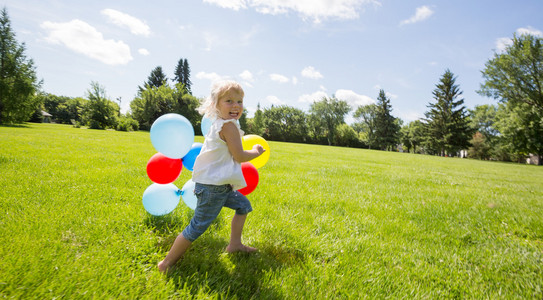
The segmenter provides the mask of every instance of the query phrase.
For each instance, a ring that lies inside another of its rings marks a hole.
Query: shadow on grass
[[[17,128],[31,128],[28,124],[22,123],[24,124],[0,124],[0,127]]]
[[[269,281],[275,276],[275,272],[292,265],[303,263],[304,256],[302,251],[278,245],[265,244],[261,245],[251,245],[260,249],[255,253],[238,253],[230,254],[225,251],[229,237],[218,238],[205,234],[195,241],[185,255],[170,272],[167,276],[175,285],[177,289],[188,289],[192,295],[204,293],[210,295],[216,295],[220,298],[226,298],[249,299],[253,298],[274,299],[279,299],[283,298]],[[158,217],[149,215],[144,222],[158,237],[157,247],[167,253],[176,238],[190,221],[192,217],[192,211],[177,214],[172,214]],[[208,231],[216,230],[224,225],[218,219],[213,222]]]
[[[259,247],[259,251],[255,253],[236,253],[230,254],[225,251],[228,242],[227,238],[223,239],[217,239],[210,236],[201,236],[192,246],[183,258],[168,275],[178,289],[189,289],[194,296],[199,293],[216,294],[220,298],[255,299],[283,299],[282,294],[269,282],[274,276],[274,272],[291,265],[302,263],[304,259],[302,252],[291,249],[284,249],[278,246],[262,245],[251,245]]]
[[[157,235],[158,238],[157,247],[164,251],[168,251],[178,235],[181,233],[190,222],[194,212],[190,210],[186,210],[180,213],[170,214],[159,216],[148,215],[144,220],[144,224]],[[208,230],[217,230],[221,229],[223,225],[217,218],[211,224]]]

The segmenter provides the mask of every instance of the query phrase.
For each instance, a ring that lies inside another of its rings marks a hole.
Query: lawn
[[[543,299],[543,167],[535,166],[302,144],[270,142],[271,156],[266,166],[260,169],[260,184],[249,197],[255,210],[248,217],[244,232],[244,243],[259,248],[258,254],[225,254],[233,211],[226,209],[167,277],[159,273],[155,265],[164,257],[175,238],[190,221],[193,211],[182,203],[169,215],[154,218],[144,210],[141,200],[143,192],[151,183],[145,171],[147,161],[155,152],[147,132],[125,132],[90,130],[55,124],[26,124],[19,127],[0,127],[0,298],[41,299],[61,298],[66,299],[104,298],[109,299],[224,298],[233,299],[414,298]],[[192,174],[184,169],[176,184],[180,189]]]

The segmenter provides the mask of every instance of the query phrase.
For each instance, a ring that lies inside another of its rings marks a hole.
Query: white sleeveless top
[[[205,140],[200,153],[196,158],[193,169],[192,180],[197,183],[215,185],[232,184],[234,191],[247,186],[241,170],[241,164],[235,160],[231,154],[225,141],[221,139],[219,134],[224,124],[228,122],[234,123],[240,132],[240,138],[244,133],[235,119],[226,120],[219,118],[213,122],[209,131],[205,137]]]

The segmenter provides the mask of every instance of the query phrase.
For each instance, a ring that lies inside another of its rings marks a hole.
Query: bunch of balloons
[[[190,179],[183,185],[182,189],[178,189],[173,183],[181,174],[183,166],[190,171],[193,171],[194,163],[202,148],[203,144],[194,142],[194,130],[190,122],[183,116],[173,113],[160,116],[152,125],[150,131],[151,143],[158,152],[151,157],[147,164],[147,174],[153,183],[144,191],[142,200],[144,208],[151,214],[156,216],[168,214],[176,208],[181,196],[185,205],[194,210],[198,200],[194,194],[195,183]],[[247,135],[242,138],[243,150],[250,150],[256,144],[261,144],[266,151],[260,156],[250,161],[241,164],[242,170],[247,186],[239,190],[242,194],[247,195],[254,191],[259,181],[258,168],[264,166],[269,159],[270,151],[268,143],[261,137],[256,135]],[[204,117],[201,123],[202,132],[205,137],[211,126],[212,121]]]

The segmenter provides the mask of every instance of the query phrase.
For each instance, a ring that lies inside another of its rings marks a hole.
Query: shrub
[[[118,123],[116,129],[118,131],[137,131],[139,127],[139,123],[135,120],[130,117],[122,116],[118,119]]]

